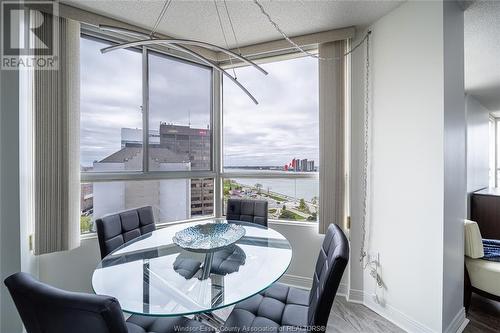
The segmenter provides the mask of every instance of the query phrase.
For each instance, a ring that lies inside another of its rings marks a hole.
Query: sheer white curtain
[[[333,223],[345,228],[346,217],[345,202],[346,180],[345,153],[345,132],[346,114],[345,99],[346,61],[344,55],[347,42],[343,40],[319,45],[319,56],[326,60],[319,60],[319,81],[320,147],[320,157],[319,188],[320,193],[319,224],[319,233],[326,233],[328,226]]]
[[[76,21],[60,18],[55,18],[59,25],[59,54],[58,58],[59,66],[58,70],[35,70],[33,84],[33,109],[34,152],[34,213],[35,254],[41,254],[72,249],[80,245],[80,212],[79,131],[80,111],[79,62],[80,24]],[[41,31],[43,35],[51,31]]]

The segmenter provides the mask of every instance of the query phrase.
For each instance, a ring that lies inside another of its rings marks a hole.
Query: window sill
[[[193,219],[186,220],[182,220],[169,222],[165,222],[156,224],[156,228],[159,229],[179,224],[207,221],[208,220],[214,218],[214,216],[210,216],[212,217],[205,217]],[[97,233],[95,232],[88,232],[90,233],[85,233],[80,235],[80,239],[82,240],[93,239],[97,238]]]
[[[269,220],[269,224],[271,225],[288,226],[286,225],[305,227],[318,227],[318,222],[299,221],[283,220]],[[157,229],[161,229],[167,227],[180,224],[196,222],[202,222],[214,218],[213,216],[211,217],[205,217],[196,219],[184,220],[168,222],[160,223],[156,225]],[[80,240],[96,239],[98,233],[94,232],[82,234],[80,236]]]
[[[311,227],[318,226],[318,221],[314,222],[304,221],[281,220],[269,220],[269,224],[272,225],[286,226],[287,225],[297,226],[306,227]]]
[[[85,240],[96,239],[97,237],[97,233],[95,232],[88,232],[90,233],[85,233],[80,235],[80,240]]]

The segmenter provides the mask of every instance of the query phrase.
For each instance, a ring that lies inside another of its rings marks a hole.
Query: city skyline
[[[244,166],[230,165],[224,165],[225,168],[247,168],[264,169],[268,168],[279,169],[286,171],[317,171],[318,164],[315,160],[311,160],[293,157],[284,165],[248,165]],[[134,128],[121,128],[120,143],[121,146],[119,150],[113,152],[108,156],[106,156],[100,160],[93,161],[92,163],[100,162],[127,146],[133,145],[139,148],[142,144],[142,129]],[[159,129],[149,129],[149,143],[151,147],[160,143],[160,128],[163,126],[179,127],[194,130],[200,130],[204,131],[209,129],[172,124],[160,123]],[[93,168],[90,166],[85,166],[81,165],[82,168]],[[301,163],[306,163],[304,167]],[[296,162],[298,166],[294,166]]]

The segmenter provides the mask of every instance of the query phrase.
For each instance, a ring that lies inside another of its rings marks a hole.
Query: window
[[[257,107],[231,81],[222,80],[223,108],[214,107],[213,70],[190,59],[181,59],[148,47],[122,50],[101,54],[100,49],[113,42],[82,35],[81,44],[81,233],[93,232],[95,219],[107,214],[146,205],[152,205],[157,223],[213,216],[225,211],[225,204],[230,197],[263,199],[269,201],[269,216],[271,220],[315,222],[318,215],[319,124],[318,89],[318,61],[312,58],[300,58],[263,64],[269,74],[266,78],[250,67],[235,68],[238,77],[261,102]],[[222,118],[222,127],[213,120]]]
[[[191,179],[165,179],[141,181],[124,181],[81,183],[82,198],[81,233],[93,232],[95,218],[116,212],[148,205],[152,206],[156,223],[163,223],[213,215],[213,179],[207,178],[195,178]]]
[[[95,219],[107,214],[131,208],[148,205],[153,206],[156,222],[161,223],[214,215],[214,184],[212,158],[212,70],[205,66],[169,56],[147,49],[128,49],[101,54],[100,49],[109,45],[109,42],[83,35],[81,39],[81,157],[82,182],[81,187],[81,233],[93,232]],[[147,150],[143,149],[143,134],[147,130]],[[148,108],[143,108],[145,95],[149,98]],[[142,68],[148,68],[145,76]],[[147,61],[147,66],[143,67],[143,61]],[[145,87],[147,94],[142,95]],[[199,172],[196,176],[191,172]]]
[[[317,221],[318,207],[318,197],[319,191],[317,179],[311,178],[300,179],[258,178],[233,178],[229,179],[224,179],[224,209],[229,198],[243,198],[263,200],[268,200],[268,219],[294,221]]]
[[[142,56],[140,51],[130,50],[120,50],[102,55],[100,49],[110,45],[99,40],[86,38],[81,38],[81,117],[80,132],[81,170],[85,172],[106,172],[135,171],[142,170],[139,158],[131,158],[135,156],[142,156],[142,135],[140,134],[142,126],[142,69]],[[130,144],[130,149],[125,147]]]
[[[238,76],[261,103],[257,107],[236,87],[228,80],[224,79],[223,92],[223,118],[224,202],[230,197],[252,198],[269,200],[269,219],[305,221],[316,221],[318,208],[319,128],[319,118],[318,63],[316,59],[308,57],[263,64],[269,75],[265,78],[251,67],[235,69]]]
[[[149,61],[149,134],[155,138],[150,140],[148,146],[150,157],[149,171],[164,171],[211,170],[211,105],[212,91],[211,86],[212,74],[210,69],[177,60],[161,54],[151,52],[148,57]]]

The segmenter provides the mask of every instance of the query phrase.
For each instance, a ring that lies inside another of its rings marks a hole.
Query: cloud
[[[272,63],[264,65],[269,74],[266,78],[253,69],[245,67],[237,70],[238,79],[250,90],[259,101],[259,105],[255,105],[236,87],[228,80],[224,79],[224,162],[226,166],[261,165],[284,165],[294,158],[303,158],[314,159],[318,164],[318,143],[319,139],[318,128],[318,61],[309,57]]]

